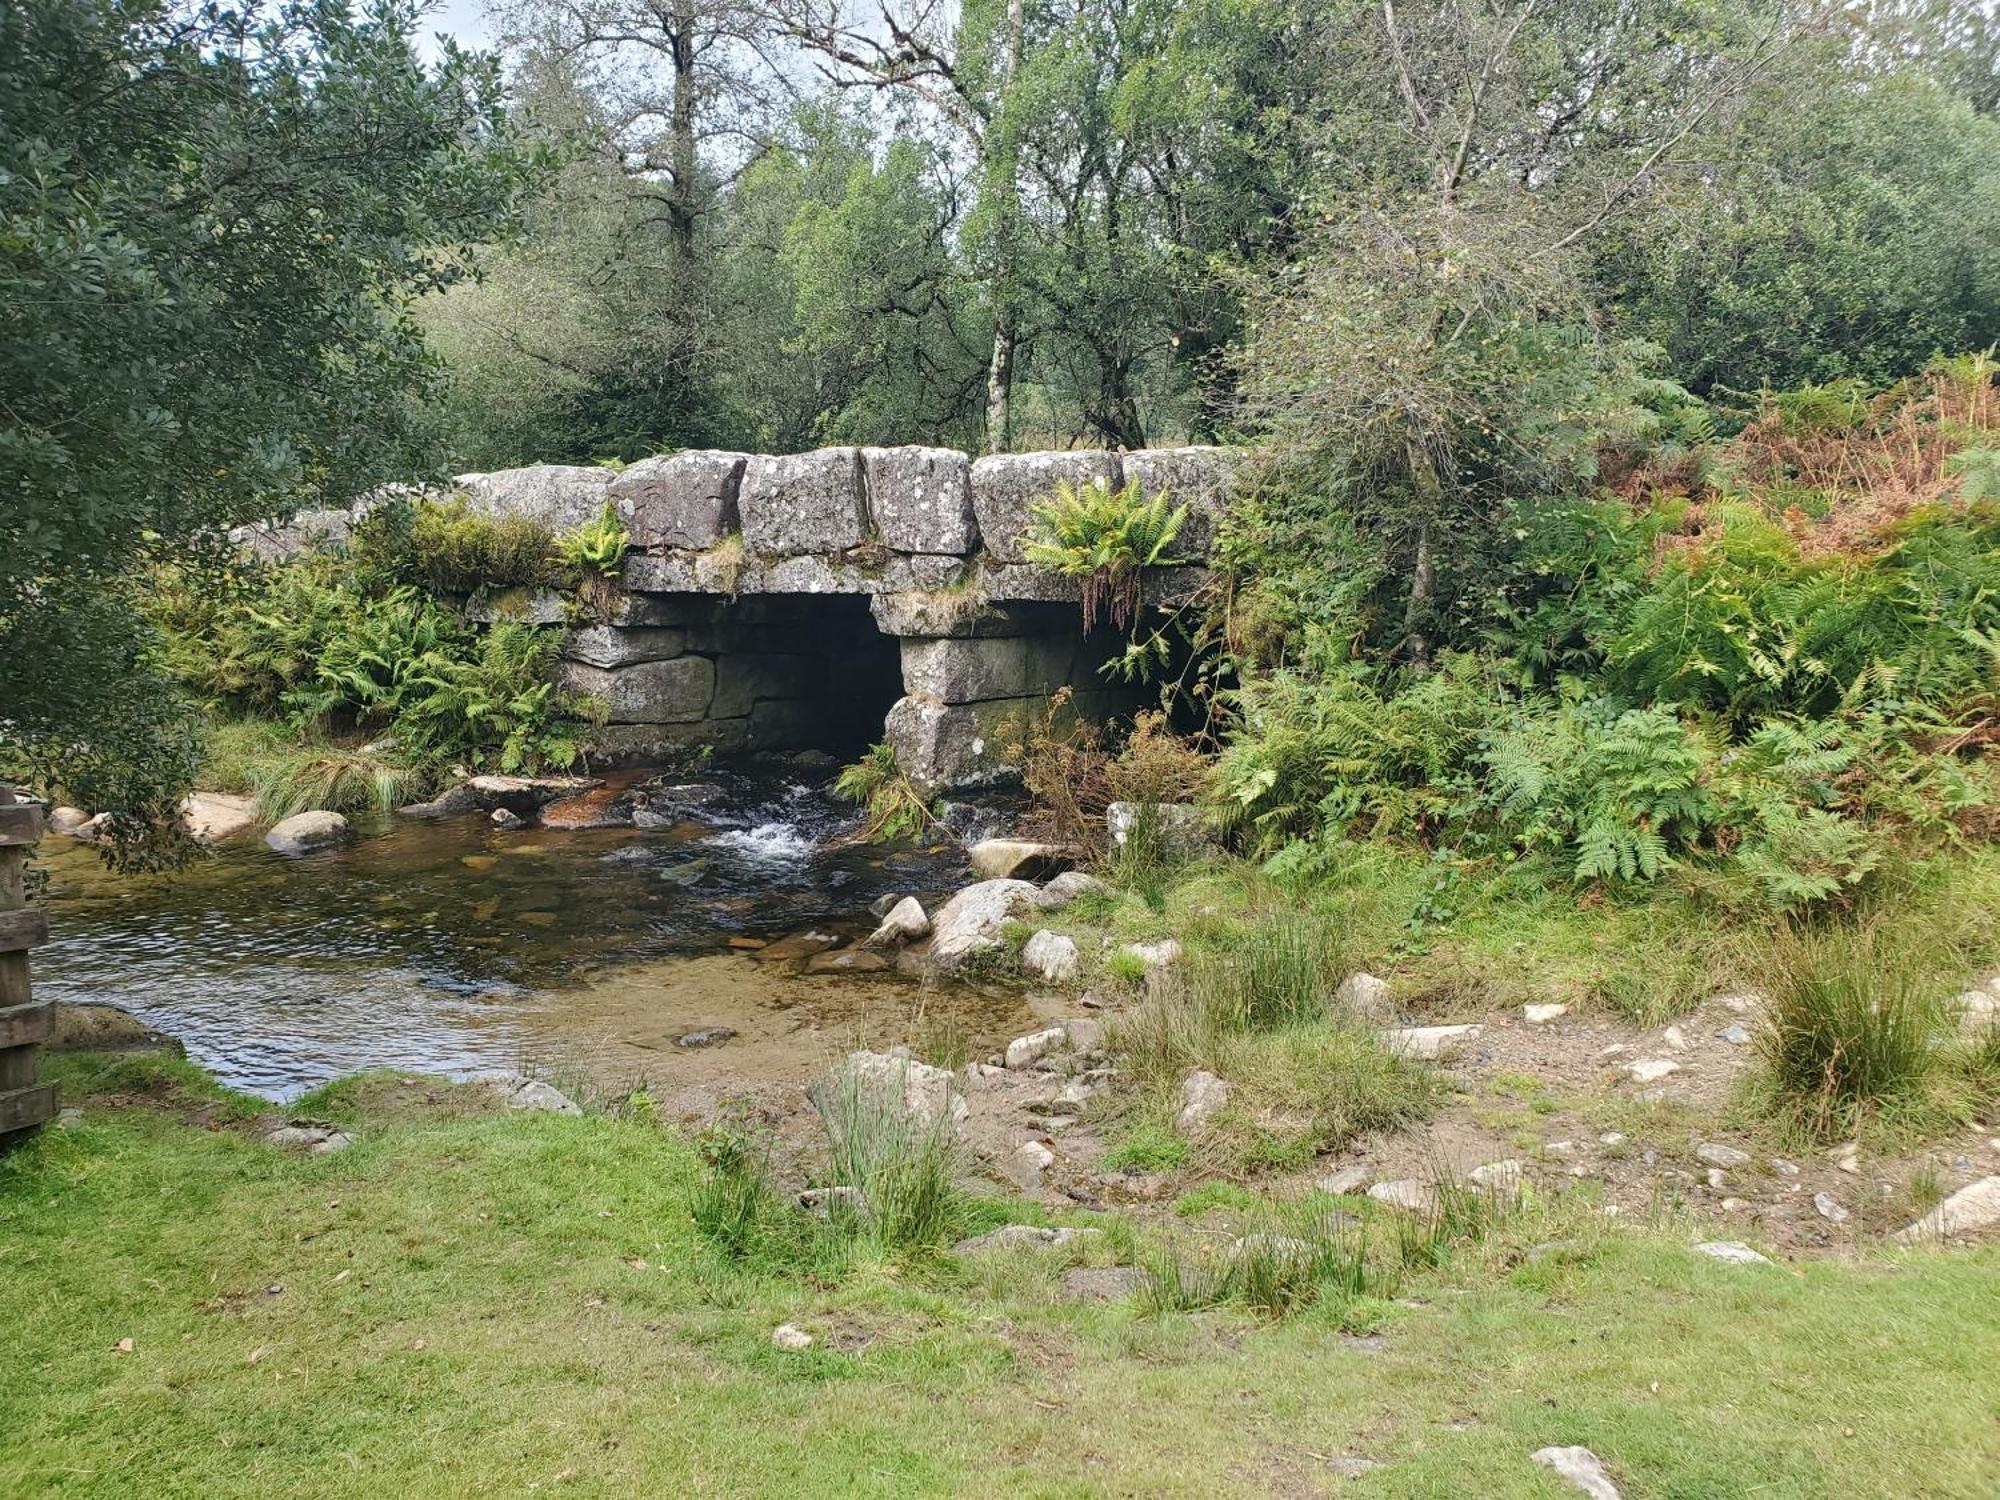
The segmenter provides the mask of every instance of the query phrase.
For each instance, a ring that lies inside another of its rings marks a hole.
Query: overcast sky
[[[491,43],[491,32],[486,20],[484,0],[439,0],[422,22],[424,36],[440,32],[451,35],[467,48],[483,48]]]

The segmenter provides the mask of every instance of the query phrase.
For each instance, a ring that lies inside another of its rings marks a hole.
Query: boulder
[[[954,1129],[962,1124],[969,1110],[952,1073],[899,1054],[857,1051],[848,1055],[845,1068],[859,1090],[880,1100],[895,1101],[919,1125],[931,1126],[947,1119]]]
[[[1893,1236],[1896,1242],[1905,1244],[1920,1243],[1965,1236],[2000,1225],[2000,1175],[1982,1178],[1955,1191],[1925,1215]]]
[[[1208,810],[1191,803],[1139,803],[1113,802],[1106,810],[1107,830],[1114,850],[1123,850],[1136,837],[1162,857],[1178,861],[1191,861],[1220,853],[1220,844]]]
[[[972,870],[983,879],[1045,880],[1068,869],[1075,861],[1071,853],[1061,846],[1030,841],[1003,839],[987,839],[973,845],[966,853]]]
[[[931,916],[932,934],[927,952],[930,963],[943,972],[956,968],[977,954],[1000,946],[1004,926],[1017,912],[1031,907],[1039,890],[1028,881],[1009,879],[984,880],[961,890]]]
[[[70,806],[57,806],[48,813],[45,826],[49,833],[66,836],[78,836],[80,831],[88,827],[93,821],[92,815],[84,810]]]
[[[769,556],[836,553],[860,545],[869,538],[859,453],[854,447],[838,447],[791,455],[751,457],[744,470],[738,499],[744,545],[752,552]]]
[[[1106,883],[1080,871],[1071,870],[1058,875],[1044,884],[1036,899],[1036,905],[1044,910],[1058,910],[1087,895],[1109,895],[1113,890]]]
[[[1230,1085],[1218,1076],[1205,1070],[1198,1070],[1186,1075],[1181,1090],[1181,1106],[1176,1118],[1176,1128],[1185,1133],[1201,1130],[1212,1116],[1227,1105],[1231,1091]]]
[[[907,896],[899,899],[883,916],[880,924],[865,942],[870,947],[900,946],[920,940],[932,931],[931,921],[916,898]]]
[[[971,465],[972,502],[981,539],[990,558],[1001,563],[1018,563],[1026,561],[1024,545],[1030,530],[1032,506],[1054,498],[1058,484],[1065,482],[1078,487],[1098,482],[1114,489],[1123,481],[1118,456],[1101,450],[1014,454],[997,454],[980,458]]]
[[[1040,1141],[1030,1140],[1023,1143],[1001,1163],[1002,1170],[1011,1182],[1024,1193],[1035,1194],[1041,1190],[1042,1173],[1055,1162],[1054,1153]]]
[[[607,495],[625,521],[635,546],[641,549],[708,549],[740,529],[739,498],[741,482],[751,455],[717,450],[690,450],[637,461],[612,480]]]
[[[1033,934],[1024,946],[1021,955],[1021,968],[1028,976],[1050,982],[1065,982],[1075,978],[1079,969],[1079,955],[1075,942],[1067,936],[1043,929]]]
[[[353,832],[348,820],[336,813],[325,811],[309,811],[296,814],[280,822],[267,832],[264,840],[270,848],[284,855],[297,855],[347,843],[353,838]]]
[[[436,819],[460,816],[483,810],[479,794],[466,782],[461,782],[446,789],[436,797],[426,802],[409,804],[397,809],[399,816],[427,819]]]
[[[898,551],[923,554],[970,555],[979,545],[979,528],[972,504],[969,456],[957,450],[916,446],[862,448],[861,453],[868,512],[875,530],[885,545]]]
[[[1986,990],[1970,990],[1959,995],[1953,1003],[1959,1030],[1963,1036],[1976,1037],[2000,1025],[2000,997]]]
[[[1231,450],[1217,447],[1190,446],[1142,450],[1121,455],[1123,481],[1137,484],[1143,498],[1150,500],[1164,492],[1173,506],[1186,505],[1189,510],[1170,552],[1177,558],[1200,560],[1211,551],[1219,524],[1226,512],[1240,457]]]
[[[566,1095],[547,1083],[519,1075],[509,1075],[488,1081],[488,1086],[499,1095],[508,1109],[556,1113],[571,1116],[582,1116],[582,1108]]]
[[[615,477],[612,470],[599,466],[538,465],[489,473],[458,475],[454,481],[473,511],[496,517],[523,517],[555,533],[570,532],[596,519],[606,502],[608,490]]]
[[[556,674],[557,687],[564,691],[590,695],[604,701],[609,722],[619,724],[687,723],[706,718],[715,691],[716,673],[714,661],[704,656],[684,655],[668,660],[641,662],[618,668],[602,668],[568,660],[560,664]]]
[[[1531,1456],[1533,1462],[1551,1469],[1571,1486],[1593,1500],[1620,1500],[1620,1493],[1598,1456],[1588,1448],[1580,1446],[1549,1446],[1535,1451]]]
[[[1370,1022],[1381,1023],[1396,1019],[1396,1008],[1391,998],[1389,985],[1385,980],[1365,972],[1357,972],[1346,977],[1336,989],[1334,999],[1337,1006],[1353,1017]]]
[[[1392,1055],[1411,1060],[1435,1061],[1442,1058],[1478,1037],[1484,1028],[1476,1023],[1455,1025],[1389,1029],[1380,1034],[1384,1046]]]
[[[197,791],[185,798],[180,805],[182,822],[191,836],[203,843],[214,843],[253,828],[258,820],[255,798],[245,796],[215,792]]]

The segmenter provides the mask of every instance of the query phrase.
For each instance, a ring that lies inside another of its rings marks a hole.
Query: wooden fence
[[[40,1046],[54,1028],[51,1002],[33,1002],[28,951],[46,940],[48,933],[45,913],[25,906],[25,866],[28,850],[41,838],[42,826],[40,808],[0,785],[0,1150],[49,1121],[56,1113],[56,1085],[37,1081]]]

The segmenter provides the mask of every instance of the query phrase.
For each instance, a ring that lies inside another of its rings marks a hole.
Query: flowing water
[[[944,893],[967,878],[958,851],[867,847],[849,841],[856,817],[818,781],[720,773],[723,795],[696,820],[657,830],[499,830],[478,816],[434,822],[385,820],[349,847],[293,859],[275,855],[253,837],[228,842],[188,871],[128,878],[107,873],[88,847],[53,838],[42,847],[53,940],[35,956],[36,995],[62,1002],[116,1004],[184,1043],[190,1056],[233,1086],[283,1100],[340,1075],[382,1066],[464,1076],[531,1067],[581,1068],[602,1078],[705,1085],[798,1076],[844,1046],[897,1039],[944,1016],[966,1040],[1003,1036],[1024,1014],[1017,999],[958,990],[933,994],[894,974],[806,974],[732,948],[729,938],[773,938],[808,929],[857,938],[870,928],[869,903],[887,892]],[[739,1035],[713,1051],[679,1048],[676,1038],[707,1026],[731,1026]]]

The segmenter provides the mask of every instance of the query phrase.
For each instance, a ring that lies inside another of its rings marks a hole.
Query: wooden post
[[[36,1003],[32,1000],[28,950],[47,939],[46,915],[26,907],[24,868],[28,851],[39,839],[43,828],[39,807],[19,797],[12,789],[0,785],[0,1150],[18,1142],[56,1115],[56,1085],[38,1082],[39,1045],[53,1032],[53,1005],[49,1002]]]

